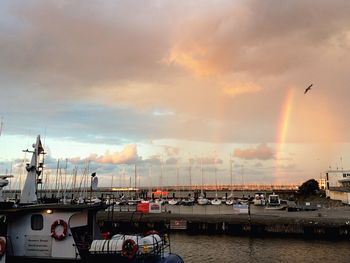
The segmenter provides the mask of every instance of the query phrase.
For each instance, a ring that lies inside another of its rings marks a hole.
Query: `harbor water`
[[[288,263],[303,262],[318,263],[329,262],[346,263],[350,262],[350,241],[344,241],[307,240],[290,238],[275,238],[273,237],[263,238],[222,235],[187,235],[183,233],[173,233],[171,236],[171,242],[172,250],[181,255],[186,263],[195,263],[200,262],[207,263],[212,262],[227,263],[258,263],[267,262],[271,263],[278,262]]]

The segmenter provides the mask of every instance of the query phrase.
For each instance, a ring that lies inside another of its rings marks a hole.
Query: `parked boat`
[[[173,193],[173,198],[169,200],[168,199],[168,204],[171,205],[177,205],[179,204],[181,200],[175,197],[175,193]],[[177,196],[179,196],[179,170],[177,166],[176,173],[176,188]]]
[[[174,198],[169,200],[168,199],[168,204],[171,205],[177,205],[179,202],[179,200]]]
[[[222,204],[222,200],[217,198],[216,196],[212,201],[211,199],[211,204],[214,205],[221,205]]]
[[[225,204],[227,205],[231,205],[235,204],[235,202],[233,192],[233,171],[232,166],[233,162],[230,154],[230,181],[231,191],[230,195],[225,198]]]
[[[215,197],[212,201],[211,199],[211,204],[214,205],[221,205],[222,201],[222,200],[218,198],[218,193],[217,178],[216,171],[216,167],[214,167],[215,177],[215,187],[216,185],[215,189],[216,193],[215,192]]]
[[[96,217],[97,212],[108,207],[105,202],[76,204],[52,203],[46,204],[41,202],[37,195],[38,182],[40,182],[44,165],[43,163],[44,150],[38,135],[32,156],[31,162],[26,167],[27,175],[19,203],[9,202],[0,202],[0,263],[50,262],[60,263],[69,262],[84,262],[89,263],[102,261],[106,263],[111,262],[170,262],[179,263],[183,262],[180,256],[170,253],[169,243],[163,235],[154,232],[143,234],[136,233],[127,235],[122,233],[120,238],[113,238],[109,240],[104,240],[107,236],[102,234],[97,224]]]
[[[200,205],[205,205],[210,204],[210,202],[206,197],[203,191],[204,180],[203,177],[203,168],[202,159],[201,161],[201,186],[202,184],[201,192],[197,200],[197,203]]]
[[[268,196],[268,206],[280,206],[281,202],[280,198],[278,197],[280,196],[274,193]]]
[[[200,205],[206,205],[210,203],[210,201],[203,195],[204,196],[200,195],[197,200],[197,203]]]
[[[186,206],[190,206],[194,205],[195,201],[196,200],[192,197],[187,197],[189,198],[182,199],[181,204]]]
[[[262,193],[258,192],[260,193],[255,193],[253,201],[253,204],[256,206],[265,206],[266,204],[266,199],[264,193]]]
[[[230,198],[226,200],[225,203],[227,205],[234,205],[236,203],[234,199],[232,198]]]

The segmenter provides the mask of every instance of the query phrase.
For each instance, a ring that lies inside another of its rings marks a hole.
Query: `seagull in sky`
[[[314,85],[312,84],[310,85],[305,89],[304,94],[305,94],[309,91],[310,91],[312,86]]]

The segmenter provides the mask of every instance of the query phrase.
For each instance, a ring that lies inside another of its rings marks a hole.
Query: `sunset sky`
[[[3,123],[0,141],[0,175],[10,171],[16,175],[21,173],[24,154],[21,150],[29,148],[40,133],[47,149],[46,164],[48,169],[56,167],[57,158],[68,159],[68,171],[77,165],[81,172],[90,160],[90,169],[101,176],[101,185],[109,185],[114,174],[114,185],[128,185],[136,162],[139,172],[139,180],[142,185],[158,185],[161,171],[163,175],[163,184],[176,184],[176,166],[179,170],[181,184],[189,184],[188,173],[191,164],[193,183],[201,183],[200,162],[204,170],[204,184],[215,183],[215,169],[218,183],[230,183],[230,155],[233,162],[234,183],[282,184],[299,183],[311,178],[319,178],[326,169],[350,169],[350,74],[350,1],[307,1],[261,1],[257,0],[237,1],[230,0],[172,1],[30,1],[2,0],[0,5],[0,114]],[[304,91],[311,83],[313,87],[306,95]]]

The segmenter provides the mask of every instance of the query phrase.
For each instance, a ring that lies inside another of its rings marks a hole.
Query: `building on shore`
[[[325,190],[326,188],[326,179],[322,178],[318,179],[317,180],[317,181],[319,185],[320,190]]]
[[[333,200],[338,200],[342,201],[342,203],[350,205],[350,170],[329,170],[327,171],[326,172],[326,196]]]

